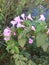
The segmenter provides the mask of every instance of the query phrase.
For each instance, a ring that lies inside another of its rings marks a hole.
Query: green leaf
[[[28,20],[24,22],[26,26],[30,26],[28,25],[32,24],[32,22]]]
[[[26,28],[26,29],[22,31],[18,37],[18,40],[22,38],[22,37],[26,37],[26,33],[27,35],[31,30],[31,25],[27,27]]]
[[[39,47],[46,43],[46,41],[47,37],[45,33],[38,33],[36,37],[37,48],[38,47]]]
[[[49,46],[49,44],[47,43],[46,43],[42,45],[43,51],[46,52]]]
[[[39,21],[41,22],[36,26],[36,33],[40,32],[45,30],[45,27],[46,23],[44,22]]]
[[[19,50],[17,46],[18,46],[18,44],[15,40],[11,39],[11,40],[7,42],[7,46],[6,50],[11,53],[13,54],[14,53],[19,53]]]
[[[0,13],[0,21],[4,20],[3,19],[3,15],[4,14]]]
[[[16,53],[19,53],[19,50],[17,46],[15,46],[14,49]]]
[[[39,24],[36,29],[36,33],[37,33],[41,31],[41,27],[40,24]]]
[[[6,46],[8,47],[6,49],[9,53],[10,48],[11,50],[11,45],[10,44]]]
[[[14,54],[15,51],[12,49],[10,51],[11,54]]]
[[[17,28],[16,32],[17,30],[18,32],[19,35],[23,30],[22,28]]]
[[[36,65],[36,63],[35,63],[31,60],[29,60],[28,63],[28,65]]]
[[[19,45],[22,47],[24,47],[24,46],[26,42],[26,38],[22,38],[18,40]]]

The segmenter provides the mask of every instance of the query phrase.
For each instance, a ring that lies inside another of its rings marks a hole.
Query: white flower
[[[44,21],[45,21],[45,18],[43,14],[41,14],[39,20]]]
[[[31,16],[31,15],[30,13],[27,17],[27,19],[32,20],[33,20]]]
[[[35,31],[35,27],[33,25],[31,29],[34,31]]]
[[[18,23],[17,26],[17,28],[21,28],[20,27],[24,28],[25,26],[20,23]]]
[[[25,14],[23,14],[25,13],[21,14],[21,16],[23,19],[24,21],[25,19]]]
[[[18,22],[14,21],[9,22],[11,23],[14,28],[14,25]]]

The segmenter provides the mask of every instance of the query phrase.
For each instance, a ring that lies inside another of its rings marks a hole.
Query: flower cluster
[[[21,15],[16,17],[10,22],[10,26],[4,29],[3,36],[4,34],[4,40],[6,41],[10,40],[11,34],[12,30],[11,32],[11,27],[17,28],[21,28],[25,29],[26,26],[23,24],[21,24],[27,20],[33,21],[34,20],[32,15],[30,13],[27,17],[24,13],[22,14]],[[45,18],[43,14],[41,14],[39,19],[37,20],[45,21]],[[32,44],[33,43],[33,39],[29,38],[29,43]],[[36,31],[36,29],[34,25],[33,27],[32,25],[31,30]],[[49,30],[48,28],[47,34],[49,34]],[[15,31],[14,30],[14,35],[16,35]]]
[[[19,28],[20,27],[24,27],[22,28],[26,27],[20,23],[24,22],[25,20],[29,20],[33,21],[34,18],[35,17],[30,14],[27,16],[26,17],[25,13],[24,13],[22,14],[21,15],[14,18],[15,19],[11,21],[10,23],[11,27],[10,25],[11,28],[12,26],[15,27]],[[44,21],[45,21],[45,16],[42,14],[41,13],[39,20]]]

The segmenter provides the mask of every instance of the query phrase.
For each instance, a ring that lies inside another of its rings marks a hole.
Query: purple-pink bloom
[[[16,32],[14,32],[14,35],[16,35]]]
[[[4,29],[3,35],[6,36],[11,36],[11,31],[9,27],[8,27]]]
[[[39,20],[44,21],[45,21],[45,18],[43,14],[41,14]]]
[[[20,16],[16,17],[13,19],[18,23],[22,22],[24,21],[20,19]]]
[[[29,38],[29,44],[32,44],[33,43],[33,39]]]
[[[11,35],[11,31],[9,27],[8,27],[4,29],[3,34],[4,36],[4,40],[8,41],[9,40],[10,40]]]

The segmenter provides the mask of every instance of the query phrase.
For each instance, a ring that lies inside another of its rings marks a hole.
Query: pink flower
[[[16,32],[14,32],[14,35],[16,35]]]
[[[20,27],[24,28],[25,26],[20,23],[18,23],[17,26],[17,28],[21,28]]]
[[[31,15],[30,13],[27,17],[27,19],[32,20],[33,20],[31,16]]]
[[[45,33],[49,34],[49,28],[48,31]]]
[[[6,36],[11,36],[11,32],[10,27],[9,29],[8,27],[4,29],[3,35]]]
[[[11,35],[11,31],[9,27],[8,27],[6,28],[5,28],[3,33],[4,37],[4,40],[8,41],[9,40],[10,40]]]
[[[43,14],[41,14],[39,20],[44,21],[45,21],[45,18]]]
[[[29,44],[32,44],[33,43],[33,39],[29,38]]]
[[[20,16],[16,17],[13,19],[18,23],[22,22],[24,21],[20,19]]]
[[[31,29],[34,31],[36,30],[34,26],[33,25]]]

